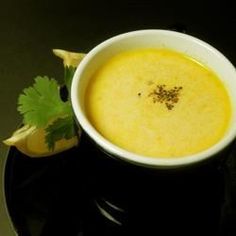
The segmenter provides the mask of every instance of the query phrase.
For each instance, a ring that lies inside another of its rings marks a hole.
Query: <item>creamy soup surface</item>
[[[163,157],[167,158],[180,157],[197,153],[204,150],[217,143],[224,135],[228,127],[231,116],[231,106],[229,97],[223,84],[214,72],[198,62],[187,56],[167,49],[140,49],[124,52],[116,55],[106,62],[92,77],[88,85],[85,96],[85,105],[87,117],[98,132],[112,143],[131,152],[142,155],[152,157]]]

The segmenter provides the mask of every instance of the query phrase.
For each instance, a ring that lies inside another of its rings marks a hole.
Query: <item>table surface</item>
[[[59,48],[81,52],[87,52],[100,42],[112,36],[132,30],[145,29],[173,29],[185,32],[206,41],[218,49],[228,57],[235,66],[236,64],[236,16],[232,3],[218,1],[213,4],[207,1],[184,2],[180,1],[130,1],[102,1],[60,0],[56,1],[10,0],[0,2],[0,82],[0,105],[3,109],[0,116],[0,140],[7,138],[22,120],[16,109],[17,98],[22,89],[32,84],[33,78],[38,75],[47,75],[62,81],[63,71],[62,62],[52,55],[52,48]],[[2,205],[0,208],[0,235],[11,235],[11,223],[5,220],[6,215]],[[8,149],[0,143],[0,151],[1,185],[3,181],[4,167]],[[0,201],[4,203],[4,195],[1,187],[0,194]]]

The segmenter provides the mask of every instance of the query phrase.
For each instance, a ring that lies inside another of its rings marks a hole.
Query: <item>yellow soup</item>
[[[126,150],[142,155],[153,157],[165,157],[167,158],[184,156],[202,151],[217,143],[224,135],[228,127],[231,116],[231,106],[229,97],[224,86],[215,73],[198,62],[187,56],[167,49],[140,49],[121,53],[113,57],[104,64],[92,77],[86,90],[85,105],[88,118],[97,131],[112,143]]]

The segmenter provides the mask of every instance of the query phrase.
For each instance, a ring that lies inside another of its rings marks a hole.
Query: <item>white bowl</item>
[[[221,53],[213,47],[206,43],[194,37],[181,33],[165,30],[140,30],[122,34],[107,40],[97,46],[88,53],[78,67],[73,78],[71,92],[71,99],[74,112],[77,120],[83,129],[89,136],[96,143],[109,154],[113,157],[118,158],[122,160],[149,167],[164,168],[171,168],[194,164],[207,159],[212,158],[223,150],[233,141],[236,136],[236,73],[235,69],[228,59]],[[138,48],[169,48],[183,53],[197,60],[213,70],[219,77],[225,85],[231,99],[232,105],[232,118],[229,128],[226,133],[218,143],[206,150],[189,156],[174,158],[166,158],[158,157],[152,158],[136,154],[120,148],[104,138],[101,134],[97,132],[85,115],[84,102],[84,98],[86,87],[91,77],[95,71],[111,57],[118,53],[132,49]]]

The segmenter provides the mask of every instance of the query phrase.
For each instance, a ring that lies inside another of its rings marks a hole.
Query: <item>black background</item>
[[[7,138],[22,120],[16,110],[17,98],[22,89],[32,84],[33,78],[37,75],[48,75],[62,81],[63,75],[63,68],[61,62],[52,55],[52,48],[59,48],[81,52],[87,52],[99,43],[112,36],[132,30],[145,29],[172,29],[185,32],[204,40],[214,46],[226,55],[235,66],[236,64],[236,16],[232,1],[190,1],[186,2],[182,1],[113,1],[80,1],[70,0],[66,1],[60,0],[56,1],[10,0],[0,2],[0,105],[2,108],[0,116],[0,139]],[[2,143],[0,147],[4,151]]]
[[[16,101],[18,95],[24,87],[32,84],[32,79],[37,75],[48,75],[56,78],[60,80],[62,78],[63,70],[61,66],[61,62],[53,56],[51,52],[52,48],[61,48],[83,52],[87,52],[97,44],[106,39],[117,34],[132,30],[154,28],[161,28],[163,29],[174,28],[186,29],[186,32],[206,41],[216,47],[228,57],[236,65],[236,29],[235,31],[236,19],[235,9],[233,6],[233,1],[185,1],[129,1],[96,1],[66,0],[48,1],[44,0],[38,1],[34,0],[10,0],[8,1],[1,1],[0,10],[0,76],[1,85],[0,88],[0,106],[5,108],[5,111],[1,113],[1,136],[6,137],[9,133],[17,124],[20,119],[16,110]]]
[[[236,29],[235,31],[236,19],[235,9],[233,6],[233,1],[163,1],[158,0],[134,1],[119,1],[63,0],[52,1],[40,0],[11,0],[0,2],[0,79],[1,83],[0,90],[0,106],[5,108],[4,112],[1,112],[1,139],[9,135],[11,131],[20,122],[20,118],[16,110],[16,103],[18,95],[23,88],[32,84],[32,79],[37,75],[48,75],[56,78],[60,80],[63,74],[63,69],[59,60],[52,55],[51,48],[61,48],[83,52],[87,52],[100,42],[114,35],[132,30],[153,28],[170,29],[168,28],[186,29],[186,32],[190,34],[206,41],[214,46],[222,52],[236,65]]]

